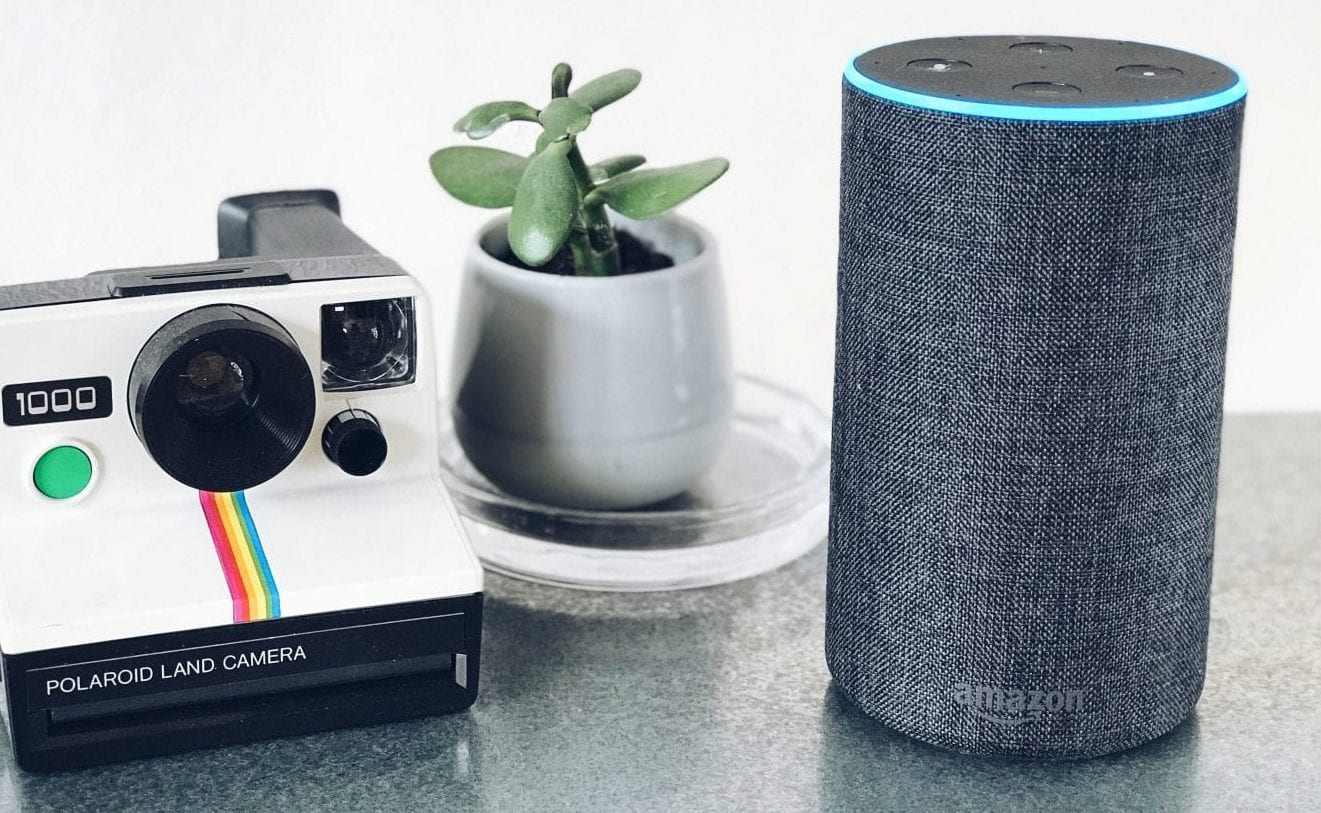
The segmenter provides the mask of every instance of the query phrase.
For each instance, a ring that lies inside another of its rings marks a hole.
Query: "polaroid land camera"
[[[417,282],[343,226],[333,192],[255,194],[224,201],[219,211],[219,262],[98,273],[81,279],[0,288],[1,457],[7,471],[0,478],[0,640],[7,721],[17,762],[30,770],[57,769],[185,749],[464,709],[476,699],[483,575],[438,479],[434,358],[427,302]]]

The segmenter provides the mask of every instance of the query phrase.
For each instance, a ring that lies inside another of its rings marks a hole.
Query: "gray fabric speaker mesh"
[[[1063,758],[1090,756],[1134,746],[1171,730],[1193,709],[1204,677],[1227,315],[1243,103],[1186,118],[1110,124],[1026,122],[961,116],[902,106],[868,96],[845,82],[837,343],[826,649],[835,684],[860,708],[895,729],[936,745],[974,753]]]

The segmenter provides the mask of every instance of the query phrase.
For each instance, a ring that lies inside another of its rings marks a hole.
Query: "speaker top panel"
[[[1214,60],[1170,48],[1136,42],[1053,36],[970,36],[914,40],[878,47],[855,58],[844,74],[853,86],[874,96],[907,105],[956,113],[1026,120],[1104,122],[1161,118],[1204,112],[1237,102],[1247,91],[1237,72]]]

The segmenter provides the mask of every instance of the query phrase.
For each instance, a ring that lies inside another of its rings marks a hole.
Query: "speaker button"
[[[363,410],[346,410],[334,416],[328,423],[323,433],[322,441],[323,449],[327,457],[346,473],[353,476],[364,476],[374,473],[382,466],[387,456],[388,446],[385,436],[376,418]]]
[[[1119,75],[1140,79],[1149,79],[1172,78],[1184,75],[1182,71],[1174,67],[1139,64],[1121,66],[1116,71]]]
[[[1062,43],[1042,41],[1015,43],[1008,48],[1012,52],[1031,55],[1041,55],[1071,53],[1074,48]]]
[[[913,70],[930,73],[951,73],[966,70],[973,66],[968,63],[960,60],[936,58],[912,60],[906,66]]]
[[[1023,95],[1039,97],[1059,97],[1076,95],[1082,92],[1081,88],[1067,83],[1051,82],[1028,82],[1015,85],[1014,90]]]

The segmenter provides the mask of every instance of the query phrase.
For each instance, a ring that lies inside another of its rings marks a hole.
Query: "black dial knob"
[[[355,476],[363,476],[371,474],[378,470],[386,459],[388,446],[385,436],[376,418],[366,411],[350,409],[339,413],[330,419],[322,435],[322,445],[327,457],[346,473]]]

